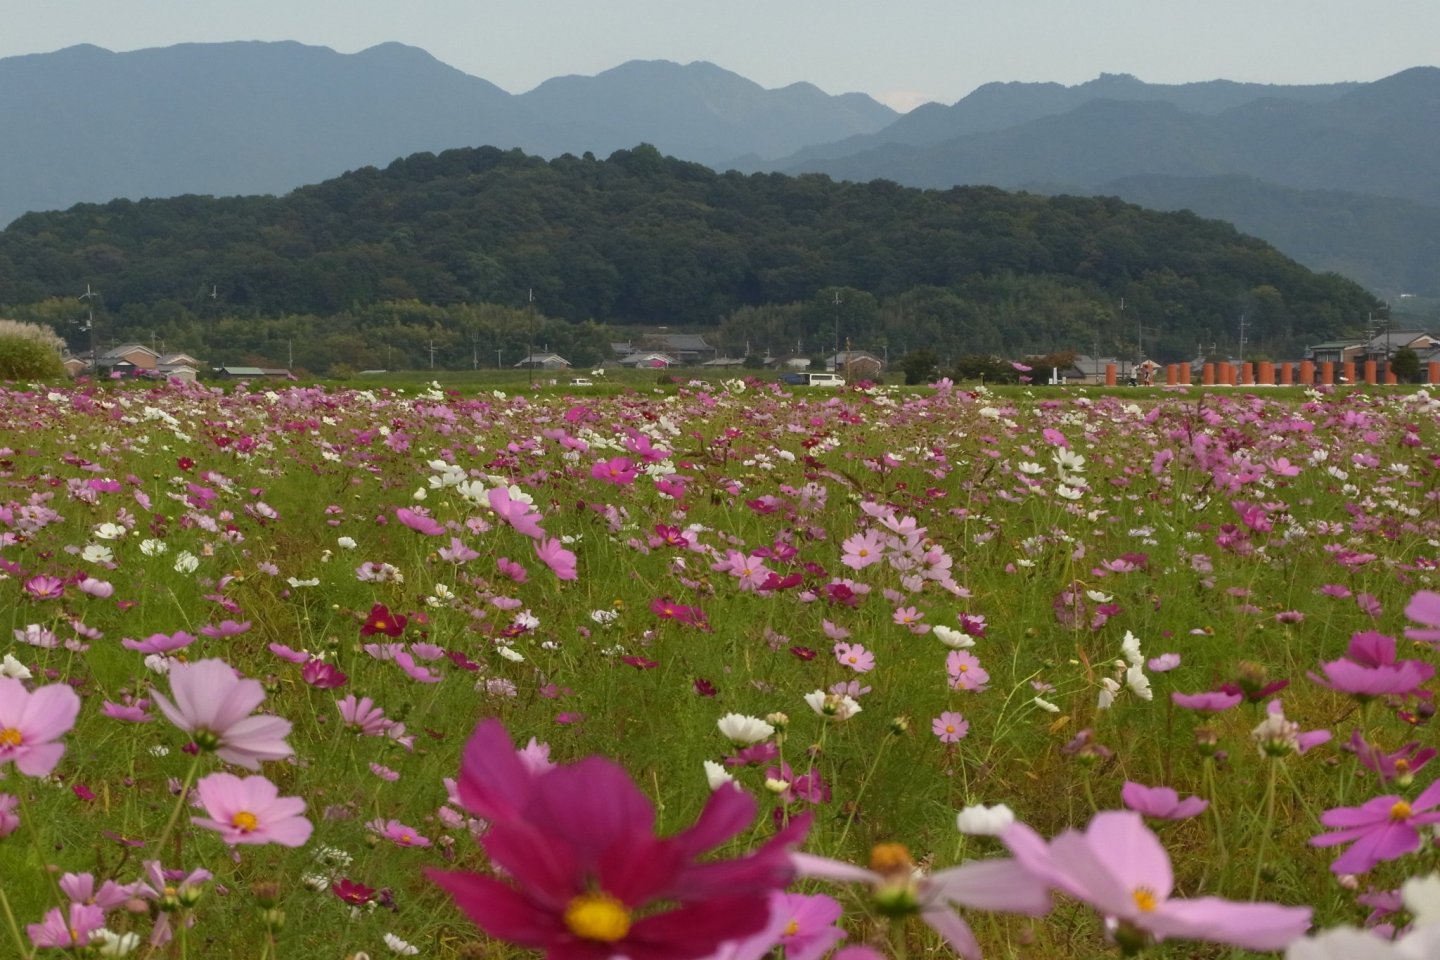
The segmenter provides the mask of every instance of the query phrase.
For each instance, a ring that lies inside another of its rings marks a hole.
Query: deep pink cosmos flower
[[[1403,785],[1408,785],[1414,774],[1438,754],[1434,747],[1422,748],[1418,740],[1408,743],[1396,751],[1388,753],[1366,741],[1361,731],[1357,729],[1352,732],[1351,740],[1342,748],[1356,754],[1362,765],[1376,773],[1383,784],[1397,780]]]
[[[258,680],[240,678],[227,663],[218,659],[207,659],[189,663],[176,663],[171,666],[169,676],[174,703],[156,691],[152,693],[153,700],[171,722],[188,733],[199,748],[214,752],[223,760],[251,770],[259,770],[261,761],[282,759],[294,754],[285,739],[291,729],[291,722],[279,717],[250,714],[265,698],[264,688]]]
[[[0,770],[12,761],[18,771],[27,776],[49,776],[65,752],[65,745],[58,740],[73,727],[80,708],[80,698],[67,684],[52,684],[28,692],[20,680],[9,677],[0,677]]]
[[[242,778],[226,773],[215,773],[200,779],[196,785],[196,795],[209,817],[192,817],[193,824],[217,832],[228,845],[274,843],[289,847],[300,847],[308,840],[314,825],[303,816],[306,805],[303,798],[279,796],[278,787],[262,775]]]
[[[399,614],[392,614],[386,605],[375,603],[372,607],[360,629],[360,636],[366,637],[381,633],[390,637],[398,637],[402,635],[409,618]]]
[[[713,791],[695,826],[669,838],[655,837],[653,806],[622,769],[597,756],[535,774],[523,763],[498,720],[482,721],[465,749],[457,793],[468,810],[492,824],[480,841],[492,862],[504,872],[505,880],[461,871],[426,871],[479,927],[498,939],[545,952],[551,960],[696,960],[714,953],[723,941],[746,938],[764,928],[770,918],[769,894],[784,887],[793,875],[786,848],[800,840],[808,829],[808,818],[801,817],[757,851],[737,859],[699,862],[699,856],[751,826],[757,810],[753,798],[730,786]]]
[[[611,459],[597,462],[592,466],[591,475],[594,479],[620,486],[627,486],[634,483],[639,473],[639,466],[630,457],[618,456]]]
[[[1319,817],[1323,825],[1340,829],[1311,838],[1313,846],[1327,847],[1353,842],[1353,846],[1332,863],[1331,870],[1338,874],[1364,873],[1381,862],[1395,859],[1420,847],[1422,838],[1417,828],[1440,821],[1440,781],[1435,781],[1411,803],[1396,794],[1375,798],[1358,807],[1344,807],[1328,810]]]
[[[348,676],[331,663],[317,658],[311,658],[302,666],[301,675],[304,682],[311,686],[322,689],[333,689],[345,685],[348,681]]]
[[[1231,901],[1217,898],[1172,899],[1173,875],[1169,856],[1137,812],[1105,810],[1095,815],[1084,832],[1068,830],[1047,843],[1024,824],[1015,823],[1000,836],[1024,868],[1054,888],[1095,907],[1114,926],[1116,939],[1133,951],[1152,938],[1158,941],[1173,937],[1222,943],[1258,951],[1278,950],[1304,935],[1310,924],[1311,908]]]
[[[1208,808],[1209,802],[1196,796],[1180,799],[1176,791],[1168,787],[1150,787],[1128,780],[1122,788],[1121,799],[1125,806],[1143,815],[1157,819],[1174,820],[1184,819],[1198,815]]]
[[[487,501],[498,516],[516,530],[526,536],[536,539],[543,537],[546,533],[539,525],[542,518],[538,512],[532,510],[530,504],[522,499],[512,499],[509,487],[497,487],[486,491]]]

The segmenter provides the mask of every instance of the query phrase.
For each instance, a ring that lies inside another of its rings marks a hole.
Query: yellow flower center
[[[1147,888],[1141,887],[1134,890],[1132,895],[1136,905],[1140,911],[1146,913],[1153,912],[1158,906],[1160,901],[1156,894]]]
[[[1390,813],[1390,818],[1395,821],[1404,821],[1411,817],[1412,813],[1412,808],[1406,801],[1399,801],[1392,806]]]
[[[944,729],[947,734],[954,734],[956,731],[956,727],[952,724],[947,724]]]
[[[623,903],[614,897],[599,892],[583,894],[572,899],[565,908],[563,919],[566,927],[579,938],[606,943],[613,943],[622,939],[628,934],[631,924],[630,914]]]
[[[901,843],[881,843],[872,847],[869,863],[870,869],[878,873],[887,875],[899,872],[908,873],[913,869],[914,864],[908,849]]]
[[[0,729],[0,747],[17,747],[21,745],[23,741],[22,735],[20,729],[8,728]]]
[[[1410,765],[1409,761],[1403,758],[1399,758],[1395,760],[1394,765],[1396,773],[1400,775],[1407,774],[1410,770]]]
[[[239,811],[232,816],[232,826],[245,833],[249,833],[254,831],[258,828],[259,824],[258,818],[252,813],[247,811]]]
[[[799,925],[797,920],[791,919],[787,925],[783,933],[784,936],[791,937],[795,936],[799,931]]]

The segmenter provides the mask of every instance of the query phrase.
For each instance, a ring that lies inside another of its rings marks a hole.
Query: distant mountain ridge
[[[604,153],[648,141],[667,153],[713,164],[739,152],[782,157],[809,143],[879,130],[898,114],[863,94],[831,96],[806,83],[771,91],[711,64],[635,60],[592,78],[558,77],[525,94],[512,95],[492,83],[447,66],[420,49],[390,42],[351,55],[294,42],[184,44],[119,54],[86,44],[50,53],[0,59],[0,225],[28,210],[63,209],[77,202],[174,195],[280,193],[350,170],[421,152],[484,144],[549,156],[590,151]]]

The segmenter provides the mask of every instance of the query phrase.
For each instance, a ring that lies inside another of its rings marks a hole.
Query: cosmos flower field
[[[589,392],[87,386],[0,389],[0,955],[285,958],[423,957],[582,960],[1170,957],[1415,958],[1440,956],[1440,785],[1433,714],[1440,618],[1440,402],[1423,392],[1223,392],[852,388],[819,396],[756,380]]]

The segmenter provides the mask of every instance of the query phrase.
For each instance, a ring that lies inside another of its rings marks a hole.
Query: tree
[[[928,383],[934,380],[939,363],[935,353],[926,347],[906,353],[896,363],[905,375],[905,383],[911,385]]]
[[[1395,351],[1390,360],[1390,368],[1399,383],[1411,383],[1418,382],[1420,378],[1421,364],[1417,353],[1411,347],[1401,347]]]

